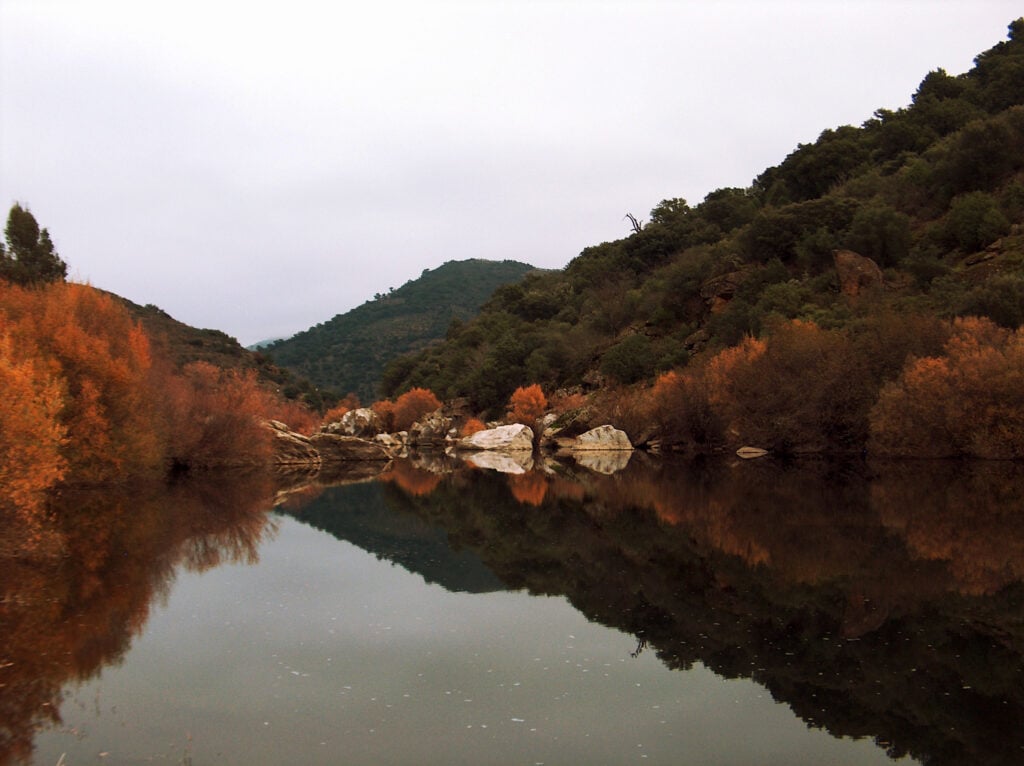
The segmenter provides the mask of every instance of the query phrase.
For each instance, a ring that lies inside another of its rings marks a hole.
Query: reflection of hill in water
[[[909,753],[930,764],[1020,764],[1024,758],[1024,683],[1024,470],[1014,465],[915,464],[886,466],[868,479],[866,465],[847,472],[821,465],[799,470],[763,463],[704,468],[640,460],[617,476],[588,476],[582,485],[535,472],[515,479],[478,471],[449,477],[430,494],[388,495],[430,523],[442,525],[460,547],[475,550],[509,587],[567,596],[588,618],[634,633],[670,667],[683,669],[700,662],[726,677],[753,677],[810,723],[838,735],[874,737],[894,755]]]
[[[300,521],[403,567],[408,571],[421,575],[426,582],[439,584],[449,590],[459,592],[482,593],[505,589],[503,583],[482,562],[477,554],[470,550],[454,550],[443,527],[409,513],[396,513],[393,507],[401,501],[385,497],[393,492],[390,485],[378,481],[326,488],[318,497],[297,511],[285,511]]]

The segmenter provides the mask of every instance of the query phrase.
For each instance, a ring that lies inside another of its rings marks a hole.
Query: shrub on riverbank
[[[184,467],[247,463],[268,458],[272,436],[259,423],[268,418],[287,420],[294,429],[309,430],[314,424],[311,412],[260,385],[254,373],[223,370],[206,363],[194,363],[179,371],[167,360],[155,356],[150,338],[118,300],[87,285],[59,282],[24,288],[0,279],[0,374],[4,379],[5,396],[0,399],[0,453],[35,457],[18,472],[19,476],[30,474],[32,492],[45,490],[61,481],[70,484],[118,483],[142,475],[160,475],[173,465]],[[24,504],[28,492],[6,492],[2,502]],[[5,480],[5,488],[21,484]],[[9,469],[15,461],[3,462]]]

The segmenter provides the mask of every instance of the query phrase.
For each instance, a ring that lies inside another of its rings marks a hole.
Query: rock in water
[[[632,450],[633,448],[628,437],[624,432],[609,425],[601,425],[577,437],[572,446],[573,451],[610,450]]]
[[[524,451],[532,451],[533,447],[534,431],[527,426],[520,424],[511,424],[477,432],[459,441],[456,447],[466,450]]]
[[[378,462],[391,460],[391,456],[387,449],[380,443],[359,438],[321,432],[313,435],[310,439],[311,444],[319,454],[323,463],[359,461],[366,462]]]
[[[345,413],[340,421],[336,421],[325,426],[324,431],[329,433],[370,438],[384,430],[384,425],[377,413],[369,408],[358,408]]]

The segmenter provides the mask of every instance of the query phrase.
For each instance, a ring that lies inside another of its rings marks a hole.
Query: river
[[[1014,464],[686,462],[636,456],[622,471],[607,474],[560,462],[512,475],[447,463],[397,463],[378,480],[328,486],[234,473],[130,492],[65,492],[23,547],[0,539],[0,763],[76,764],[844,764],[1020,764],[1024,750],[1024,469]]]

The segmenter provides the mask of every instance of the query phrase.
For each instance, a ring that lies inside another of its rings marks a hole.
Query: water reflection
[[[4,518],[6,534],[0,547],[0,763],[31,759],[35,731],[60,724],[59,710],[66,686],[93,678],[104,666],[120,663],[132,641],[144,628],[152,605],[165,600],[179,567],[198,572],[228,562],[256,562],[260,543],[274,528],[267,510],[273,503],[274,485],[268,476],[218,476],[216,480],[140,487],[127,491],[66,491],[28,520]],[[28,523],[34,535],[20,542],[10,530],[23,531]]]
[[[833,734],[875,738],[894,758],[908,753],[928,763],[1021,763],[1024,746],[1024,470],[1015,464],[781,465],[763,462],[694,466],[636,456],[627,471],[607,476],[556,463],[518,476],[466,470],[449,475],[430,493],[405,491],[409,480],[393,482],[388,491],[391,506],[444,528],[455,546],[475,553],[509,588],[526,588],[537,594],[565,594],[589,619],[635,633],[639,651],[654,651],[668,667],[686,669],[698,662],[729,678],[748,677],[760,682],[812,726],[822,726]]]
[[[213,481],[119,493],[67,493],[20,539],[8,530],[0,541],[0,764],[30,758],[35,731],[56,724],[67,689],[122,661],[155,605],[164,603],[179,570],[202,571],[224,563],[255,563],[261,543],[276,531],[270,506],[456,593],[482,594],[504,588],[565,597],[588,619],[633,634],[637,662],[655,656],[669,669],[709,668],[722,677],[753,679],[807,722],[836,736],[872,737],[895,758],[905,754],[931,764],[1018,764],[1024,754],[1024,471],[1014,464],[781,464],[765,462],[682,463],[635,454],[624,470],[609,474],[574,463],[541,463],[514,473],[499,473],[437,456],[428,461],[393,463],[379,480],[336,487],[297,481],[284,489],[270,476],[219,476]]]

